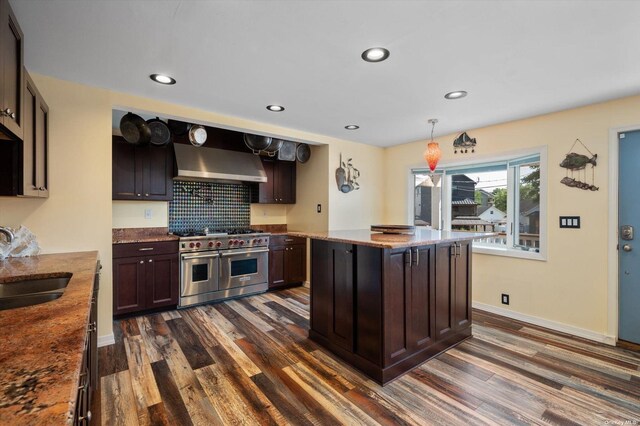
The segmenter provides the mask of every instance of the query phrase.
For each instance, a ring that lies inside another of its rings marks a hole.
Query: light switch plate
[[[559,227],[562,228],[568,228],[579,229],[581,226],[580,216],[560,216],[559,219]]]
[[[145,219],[151,219],[153,215],[152,214],[152,209],[148,208],[146,210],[145,208],[144,215]]]

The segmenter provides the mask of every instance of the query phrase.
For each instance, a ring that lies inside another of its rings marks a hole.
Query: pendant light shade
[[[434,142],[429,142],[427,148],[424,153],[424,159],[428,164],[431,171],[434,172],[441,157],[441,151],[438,143]]]
[[[427,148],[424,153],[424,159],[428,164],[431,172],[434,172],[441,157],[442,153],[440,149],[439,144],[433,140],[433,132],[435,125],[438,121],[437,119],[431,119],[427,121],[432,124],[431,135],[431,141],[428,143]]]

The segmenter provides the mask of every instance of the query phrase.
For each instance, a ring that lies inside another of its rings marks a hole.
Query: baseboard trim
[[[498,307],[478,302],[472,302],[473,308],[521,321],[578,337],[613,346],[616,346],[616,337],[598,333],[588,330],[558,322],[553,321],[538,317],[529,315]]]
[[[97,346],[100,347],[107,346],[113,344],[115,344],[115,338],[113,333],[110,333],[110,334],[102,336],[98,336],[97,341]]]
[[[310,288],[310,282],[308,281],[306,281],[302,283],[303,287],[308,288]]]

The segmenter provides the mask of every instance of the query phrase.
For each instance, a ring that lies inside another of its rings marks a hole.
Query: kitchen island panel
[[[310,337],[380,383],[384,385],[441,352],[471,336],[471,245],[467,238],[459,241],[391,248],[375,247],[352,240],[345,242],[341,239],[328,239],[326,232],[322,238],[312,239],[311,266],[311,322]]]

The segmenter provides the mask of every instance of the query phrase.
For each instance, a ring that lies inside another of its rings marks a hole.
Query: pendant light
[[[434,172],[441,157],[441,151],[438,143],[433,140],[433,133],[435,125],[438,121],[437,119],[429,119],[428,122],[432,125],[431,134],[431,139],[427,146],[427,148],[424,153],[424,159],[428,164],[431,172]]]

